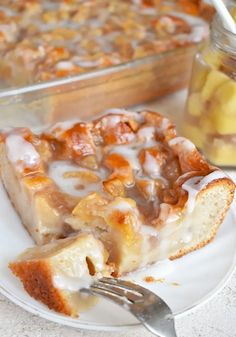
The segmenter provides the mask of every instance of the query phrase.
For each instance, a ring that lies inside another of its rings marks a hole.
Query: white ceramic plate
[[[199,304],[209,298],[221,288],[232,272],[235,264],[236,239],[235,216],[235,212],[231,209],[219,231],[217,237],[212,243],[201,249],[173,262],[157,264],[145,270],[133,273],[128,278],[147,287],[157,293],[169,304],[175,315],[179,315],[191,310]],[[24,290],[21,284],[12,274],[8,267],[8,263],[26,248],[32,246],[33,242],[26,231],[22,226],[19,218],[13,209],[1,184],[0,186],[0,217],[1,221],[0,226],[0,254],[1,258],[0,269],[0,291],[11,300],[25,309],[46,319],[66,325],[83,329],[104,330],[115,330],[134,327],[140,323],[123,309],[105,300],[101,300],[93,309],[82,314],[78,320],[61,315],[49,310],[47,307],[31,298]],[[146,276],[151,276],[161,279],[159,282],[147,283],[142,280]]]

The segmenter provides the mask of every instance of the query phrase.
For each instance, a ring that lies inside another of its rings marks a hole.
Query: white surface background
[[[236,337],[236,271],[223,289],[211,300],[183,317],[176,319],[176,325],[178,337]],[[77,330],[59,325],[45,320],[27,312],[7,300],[4,296],[0,295],[0,337],[147,337],[152,335],[142,328],[121,332],[97,332]],[[183,104],[186,92],[181,92],[174,95],[162,99],[157,102],[149,104],[149,107],[161,112],[173,116],[173,120],[177,121],[180,114],[183,110]]]

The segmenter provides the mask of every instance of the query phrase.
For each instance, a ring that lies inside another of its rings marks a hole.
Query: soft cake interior
[[[16,260],[10,264],[10,268],[16,276],[20,278],[27,292],[34,298],[43,302],[50,308],[71,316],[78,316],[80,312],[85,310],[95,303],[95,298],[92,296],[86,296],[86,294],[80,294],[79,289],[86,288],[94,281],[103,276],[110,276],[112,269],[106,265],[108,254],[101,243],[90,234],[82,234],[77,236],[64,239],[38,247],[31,248],[27,250],[22,254]]]

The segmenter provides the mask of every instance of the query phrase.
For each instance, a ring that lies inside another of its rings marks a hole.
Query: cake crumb
[[[159,278],[155,280],[160,283],[164,283],[165,282],[165,278]]]
[[[165,278],[155,278],[152,276],[145,276],[143,279],[145,282],[150,283],[156,282],[163,283],[165,282]]]
[[[177,282],[171,282],[171,285],[175,286],[179,286],[181,285]]]
[[[145,278],[144,276],[144,281],[148,283],[151,283],[155,281],[154,277],[152,276],[146,276]]]

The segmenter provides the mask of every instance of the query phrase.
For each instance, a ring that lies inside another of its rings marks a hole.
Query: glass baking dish
[[[201,17],[188,15],[174,12],[175,16],[183,17],[191,25],[193,29],[188,38],[187,44],[185,35],[183,42],[180,38],[177,48],[149,56],[147,56],[104,68],[93,70],[76,75],[52,80],[15,87],[2,87],[0,90],[0,128],[7,125],[16,126],[28,126],[43,125],[62,120],[78,117],[82,119],[87,119],[106,109],[114,107],[127,107],[140,104],[155,99],[160,96],[174,92],[187,86],[190,78],[191,69],[193,57],[204,36],[207,36],[208,30],[208,25]],[[176,6],[175,1],[162,1],[166,3]]]
[[[182,0],[175,1],[155,0],[113,0],[109,1],[105,0],[98,1],[90,0],[55,1],[45,0],[27,0],[23,1],[11,0],[6,0],[5,7],[0,4],[0,91],[15,86],[19,87],[74,76],[128,62],[194,43],[202,37],[203,20],[201,12],[188,15],[184,12],[192,4],[196,11],[200,7],[199,0],[185,0],[181,7]]]
[[[0,127],[9,126],[28,126],[43,125],[62,120],[78,117],[82,119],[87,119],[106,109],[114,107],[127,107],[149,101],[163,95],[171,93],[187,86],[190,76],[193,57],[197,49],[197,45],[190,45],[156,55],[147,57],[123,64],[63,79],[13,89],[5,90],[0,92]]]

